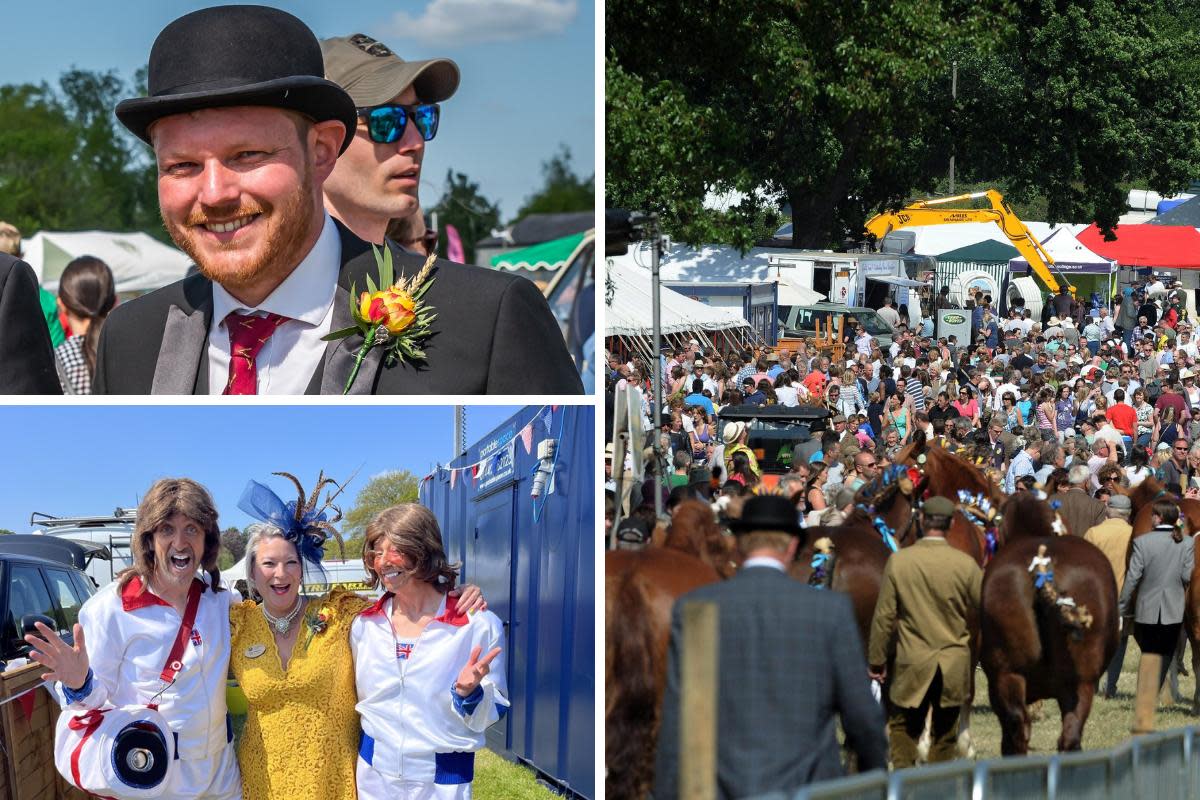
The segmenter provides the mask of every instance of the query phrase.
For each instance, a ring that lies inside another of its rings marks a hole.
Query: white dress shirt
[[[214,307],[207,352],[210,395],[220,395],[228,381],[231,348],[225,317],[232,312],[264,316],[268,311],[288,318],[267,341],[256,358],[259,395],[304,394],[325,352],[327,343],[320,339],[331,331],[334,296],[341,264],[340,238],[332,218],[326,213],[323,228],[317,242],[292,273],[257,307],[248,309],[219,284],[213,283]]]

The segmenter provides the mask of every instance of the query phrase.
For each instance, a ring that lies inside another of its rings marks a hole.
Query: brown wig
[[[454,589],[460,565],[449,561],[444,549],[437,519],[429,509],[419,503],[405,503],[388,508],[378,514],[367,526],[363,550],[363,560],[369,586],[373,589],[382,582],[374,566],[375,553],[385,537],[393,550],[406,557],[412,565],[411,573],[414,579],[431,584],[438,592],[445,593]]]
[[[221,591],[218,564],[220,545],[220,532],[217,512],[210,494],[202,485],[188,478],[164,478],[153,484],[138,506],[135,527],[130,544],[134,564],[118,574],[118,588],[123,590],[136,575],[142,579],[144,592],[155,569],[155,555],[153,539],[156,532],[172,516],[178,513],[195,522],[204,532],[204,543],[200,566],[210,576],[210,584],[214,591]]]

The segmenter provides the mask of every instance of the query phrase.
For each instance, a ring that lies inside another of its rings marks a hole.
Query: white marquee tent
[[[984,241],[990,240],[1011,244],[998,225],[990,222],[972,222],[953,224],[913,226],[903,229],[914,233],[916,238],[914,253],[935,256]],[[1026,227],[1034,237],[1044,244],[1055,231],[1065,229],[1073,236],[1088,226],[1084,225],[1065,224],[1054,226],[1044,222],[1025,222]]]
[[[63,270],[73,258],[85,255],[94,256],[104,261],[113,271],[117,294],[138,294],[165,286],[185,276],[191,260],[186,254],[143,233],[116,233],[100,231],[62,232],[41,231],[22,243],[24,258],[33,268],[41,284],[51,291],[55,290]]]
[[[652,333],[651,272],[615,259],[609,259],[608,276],[613,285],[613,301],[605,310],[605,336],[649,337]],[[713,307],[686,297],[666,287],[661,287],[661,330],[664,335],[709,331],[750,329],[749,323],[736,310]]]
[[[807,287],[800,286],[789,274],[795,271],[770,264],[769,257],[786,255],[789,251],[772,248],[755,247],[743,255],[733,246],[709,244],[694,248],[674,243],[663,256],[660,265],[660,276],[663,281],[704,283],[725,282],[752,283],[778,282],[778,302],[780,306],[797,305],[809,305],[824,300],[825,296]],[[633,245],[624,255],[611,258],[609,264],[617,263],[637,269],[649,270],[650,252],[642,245]]]

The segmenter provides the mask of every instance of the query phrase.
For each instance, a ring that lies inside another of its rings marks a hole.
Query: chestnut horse
[[[711,507],[701,501],[685,501],[676,508],[664,546],[639,550],[608,551],[605,555],[605,679],[606,797],[645,798],[652,786],[660,706],[665,684],[666,658],[672,607],[677,598],[691,590],[729,576],[734,570],[730,557],[731,545],[717,527]]]
[[[1196,555],[1200,558],[1200,543],[1195,535],[1200,529],[1200,500],[1189,498],[1180,499],[1174,494],[1167,492],[1163,484],[1153,477],[1147,477],[1136,487],[1128,492],[1132,506],[1131,522],[1132,526],[1132,539],[1147,533],[1153,529],[1152,512],[1153,502],[1161,497],[1177,501],[1188,534],[1193,536],[1193,545]],[[1185,595],[1185,611],[1183,629],[1191,647],[1191,659],[1193,675],[1200,675],[1200,560],[1193,570]],[[1200,680],[1196,680],[1192,704],[1192,714],[1200,714]],[[1169,678],[1172,693],[1177,699],[1178,673],[1173,658]]]
[[[1017,493],[1004,506],[1002,524],[1004,544],[985,569],[982,590],[981,619],[982,640],[981,661],[988,679],[990,703],[1002,726],[1002,755],[1025,754],[1028,750],[1031,722],[1027,705],[1042,698],[1057,701],[1063,719],[1057,750],[1080,750],[1083,728],[1089,715],[1096,687],[1115,651],[1118,639],[1116,582],[1109,562],[1097,547],[1077,536],[1054,536],[1054,515],[1047,503],[1028,493]],[[1092,620],[1087,626],[1074,624],[1059,606],[1048,604],[1036,587],[1029,567],[1042,544],[1050,557],[1054,589],[1088,611]]]

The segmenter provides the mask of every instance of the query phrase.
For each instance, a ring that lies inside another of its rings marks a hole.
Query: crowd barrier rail
[[[1200,726],[1192,726],[1135,737],[1109,749],[974,761],[964,760],[888,772],[880,770],[811,785],[794,793],[773,793],[754,800],[950,800],[957,797],[972,800],[1137,800],[1183,800],[1200,797]]]

